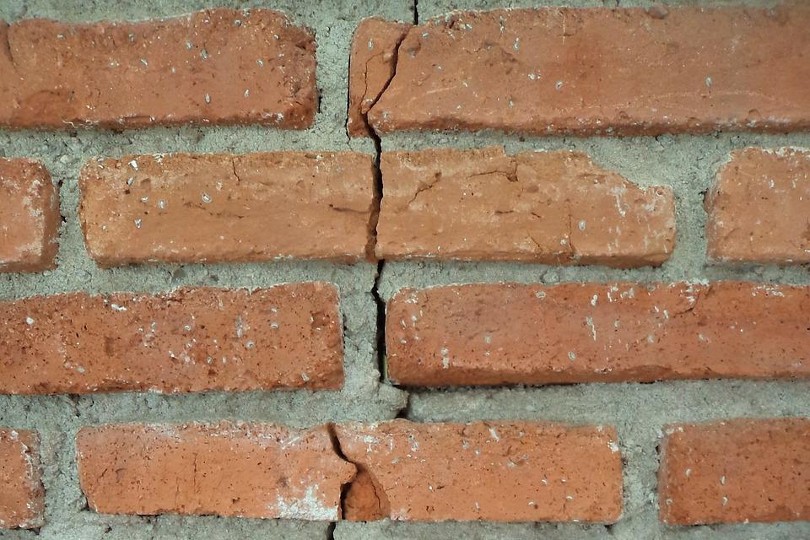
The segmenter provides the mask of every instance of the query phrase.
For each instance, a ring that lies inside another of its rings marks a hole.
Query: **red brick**
[[[552,286],[509,284],[477,284],[401,290],[388,304],[386,324],[388,375],[394,383],[417,386],[438,386],[643,381],[722,378],[767,379],[810,377],[810,332],[807,307],[810,303],[810,287],[730,282],[706,284],[571,283]]]
[[[80,483],[91,509],[101,513],[151,515],[167,513],[334,521],[340,518],[340,487],[354,478],[355,468],[337,456],[326,427],[299,430],[266,424],[223,423],[216,425],[187,424],[179,426],[165,425],[111,425],[81,429],[77,438]]]
[[[57,191],[46,168],[39,162],[26,159],[10,159],[0,158],[0,272],[35,272],[55,268],[56,264],[55,260],[58,248],[58,231],[61,219]]]
[[[36,432],[0,428],[0,501],[0,529],[23,528],[35,528],[43,525],[44,496],[39,459],[39,438]]]
[[[757,263],[810,263],[810,150],[787,148],[769,149],[747,148],[732,152],[729,162],[722,167],[706,200],[706,207],[709,217],[707,228],[708,252],[710,258],[721,261]]]
[[[256,123],[298,129],[312,125],[317,106],[315,44],[311,31],[293,26],[281,12],[261,9],[246,10],[214,9],[172,19],[137,22],[105,22],[73,24],[41,19],[22,20],[9,26],[0,20],[0,43],[6,43],[0,54],[0,126],[13,128],[41,128],[60,129],[81,124],[113,128],[129,128],[155,125]]]
[[[682,424],[668,427],[661,449],[661,464],[659,472],[659,503],[661,520],[670,525],[689,525],[711,523],[797,521],[810,519],[810,418],[793,418],[789,419],[740,419],[697,425]]]
[[[90,160],[81,172],[81,221],[90,255],[103,267],[159,261],[170,262],[206,262],[265,261],[291,258],[326,259],[348,262],[371,257],[375,211],[373,162],[369,155],[350,153],[328,153],[279,152],[242,155],[216,154],[200,155],[188,154],[129,156],[119,159]]]
[[[502,521],[562,521],[615,522],[622,512],[622,464],[614,428],[598,426],[577,427],[523,422],[479,422],[468,424],[419,424],[399,420],[380,424],[349,424],[335,427],[342,452],[372,479],[371,486],[379,503],[377,518],[412,521],[475,520]],[[355,519],[354,508],[349,504],[345,509],[347,519]],[[354,483],[347,493],[347,501],[353,500]]]
[[[183,289],[170,293],[155,295],[120,293],[98,296],[75,293],[0,303],[0,393],[20,394],[85,393],[115,391],[153,391],[169,393],[215,390],[236,391],[282,388],[338,389],[343,383],[342,331],[337,289],[330,284],[316,282],[282,285],[253,291],[206,288]]]
[[[789,131],[810,129],[809,46],[810,6],[800,2],[774,9],[675,7],[650,9],[630,8],[549,8],[459,12],[413,27],[400,45],[393,81],[369,113],[370,124],[379,132],[406,130],[472,130],[491,129],[534,134],[652,134],[725,130]]]
[[[399,45],[409,29],[413,25],[388,21],[378,18],[370,18],[362,20],[354,34],[351,49],[349,72],[349,98],[347,130],[351,137],[369,136],[371,132],[366,119],[366,115],[382,93],[393,76]]]
[[[674,196],[669,187],[639,188],[616,173],[599,168],[584,154],[573,152],[527,152],[508,157],[499,146],[480,150],[434,149],[416,152],[384,152],[381,167],[385,187],[378,227],[377,257],[388,259],[420,258],[425,259],[488,260],[528,261],[549,264],[601,264],[618,267],[631,267],[662,264],[672,252],[675,239]]]

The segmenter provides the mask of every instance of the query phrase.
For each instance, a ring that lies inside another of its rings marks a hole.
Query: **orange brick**
[[[370,18],[362,20],[353,36],[349,73],[349,98],[347,130],[351,137],[369,136],[370,132],[366,119],[366,115],[382,93],[393,75],[397,57],[397,52],[399,45],[412,25],[404,23],[391,22],[378,18]]]
[[[810,73],[809,6],[801,1],[777,8],[718,7],[592,8],[549,8],[459,12],[412,27],[399,47],[394,78],[369,113],[370,124],[380,133],[404,130],[473,130],[491,129],[534,134],[653,134],[723,130],[794,131],[810,128]]]
[[[166,513],[335,521],[340,518],[340,487],[354,478],[355,468],[338,457],[325,427],[300,430],[265,424],[223,423],[216,425],[111,425],[81,429],[77,438],[80,483],[92,510],[103,513],[151,515]]]
[[[732,282],[717,282],[706,285],[690,284],[572,283],[553,286],[506,284],[477,284],[401,290],[388,304],[386,323],[387,373],[392,382],[412,386],[438,386],[643,381],[718,378],[770,379],[810,377],[810,335],[807,331],[807,307],[810,303],[810,287]]]
[[[343,454],[368,474],[372,482],[348,488],[347,501],[355,501],[362,497],[351,492],[355,489],[373,490],[379,504],[376,517],[408,521],[480,520],[495,521],[579,521],[612,523],[618,519],[622,510],[622,464],[614,428],[598,426],[576,427],[525,422],[478,422],[467,424],[419,424],[399,420],[378,424],[349,424],[335,427]],[[368,508],[359,516],[355,516],[355,508],[350,505],[346,509],[346,519],[368,518]]]
[[[0,428],[0,501],[0,529],[23,528],[35,528],[43,525],[44,496],[39,459],[39,438],[37,432]]]
[[[810,519],[810,418],[738,420],[704,424],[668,426],[661,450],[661,464],[659,474],[659,503],[661,520],[670,525],[688,525],[712,523],[797,521]]]
[[[528,261],[549,264],[601,264],[618,267],[632,267],[660,264],[670,256],[675,243],[675,217],[673,192],[667,187],[639,188],[616,173],[599,168],[584,154],[572,152],[527,152],[508,157],[500,146],[478,150],[434,149],[416,152],[383,152],[381,166],[385,186],[378,226],[377,256],[382,259],[432,259]]]
[[[159,261],[172,262],[208,262],[263,261],[293,258],[326,259],[348,262],[371,257],[375,214],[373,161],[369,155],[354,153],[329,153],[278,152],[243,155],[213,154],[203,155],[129,156],[119,159],[91,160],[83,169],[79,180],[82,193],[81,220],[89,253],[102,267]]]
[[[282,13],[264,9],[241,10],[214,9],[172,19],[135,22],[104,22],[75,24],[39,19],[24,20],[8,25],[0,20],[0,43],[7,44],[0,56],[0,126],[12,128],[40,128],[61,129],[82,124],[121,129],[155,125],[256,123],[300,130],[313,124],[317,105],[315,43],[311,31],[292,25]]]
[[[757,263],[810,263],[810,150],[791,148],[766,149],[747,148],[732,152],[729,162],[722,167],[706,200],[709,217],[707,228],[708,252],[710,258],[722,261]]]
[[[2,334],[0,341],[0,392],[18,394],[83,393],[117,391],[194,392],[212,390],[237,391],[282,388],[338,389],[343,383],[342,329],[336,288],[330,284],[317,282],[282,285],[250,292],[243,289],[190,288],[159,295],[121,293],[99,296],[77,293],[32,298],[0,303]]]
[[[34,272],[55,268],[56,264],[55,260],[58,248],[58,232],[60,221],[58,194],[47,169],[39,162],[26,159],[12,159],[0,158],[0,272]]]

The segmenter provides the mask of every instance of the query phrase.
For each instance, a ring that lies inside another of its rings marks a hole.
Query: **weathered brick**
[[[0,374],[0,393],[20,394],[86,393],[113,391],[154,391],[170,393],[213,390],[236,391],[281,388],[339,388],[343,381],[343,347],[337,288],[330,284],[317,282],[282,285],[253,291],[206,288],[192,288],[159,295],[120,293],[99,296],[77,293],[32,298],[0,303]]]
[[[659,473],[659,503],[661,520],[672,525],[687,525],[711,523],[795,521],[810,519],[810,418],[787,418],[783,419],[739,419],[696,425],[685,424],[668,426],[661,448],[661,463]]]
[[[366,120],[366,115],[382,93],[393,76],[397,57],[398,47],[412,24],[393,22],[378,18],[369,18],[361,21],[353,36],[349,72],[349,98],[347,130],[351,137],[370,136],[370,130]]]
[[[373,161],[369,155],[352,153],[328,153],[279,152],[242,155],[218,154],[197,155],[189,154],[130,156],[119,159],[90,160],[83,168],[80,179],[82,195],[80,215],[89,253],[102,267],[158,261],[179,262],[209,262],[262,261],[295,258],[353,261],[371,257],[375,214]]]
[[[810,263],[810,150],[793,148],[763,149],[757,147],[732,152],[730,159],[719,171],[715,183],[706,200],[706,207],[709,217],[707,226],[708,256],[713,259],[723,261],[758,263]]]
[[[189,424],[177,426],[132,424],[82,428],[77,437],[78,462],[81,486],[92,509],[104,513],[152,515],[166,513],[335,521],[340,518],[340,487],[354,478],[355,468],[337,456],[326,427],[299,430],[273,425],[223,422],[217,425]]]
[[[35,528],[43,525],[44,496],[39,459],[39,438],[37,432],[0,428],[0,501],[0,529],[23,528]]]
[[[386,152],[382,154],[381,169],[385,186],[378,226],[377,257],[389,259],[419,258],[474,260],[509,260],[556,264],[601,264],[619,267],[630,267],[661,264],[672,253],[675,239],[674,193],[667,187],[639,188],[616,173],[599,168],[584,154],[573,152],[527,152],[508,157],[499,146],[481,150],[434,149],[415,152]]]
[[[810,5],[798,2],[772,9],[735,7],[609,8],[543,8],[454,13],[411,28],[400,46],[393,80],[367,116],[377,132],[404,130],[492,129],[535,134],[652,134],[727,130],[788,131],[810,128],[810,91],[806,88],[810,73],[810,42],[807,38]]]
[[[509,284],[477,284],[401,290],[388,304],[386,324],[387,376],[397,384],[420,386],[532,384],[724,378],[769,379],[810,377],[810,329],[807,324],[810,287],[732,282],[704,284],[571,283],[552,286]]]
[[[263,9],[244,10],[214,9],[172,19],[137,22],[104,22],[75,24],[39,19],[22,20],[11,25],[0,21],[0,43],[7,44],[0,51],[0,126],[12,128],[39,128],[60,129],[83,124],[121,129],[153,125],[257,123],[297,129],[311,126],[317,106],[315,44],[311,31],[292,25],[282,13]]]
[[[58,248],[58,232],[60,221],[58,195],[47,169],[39,162],[26,159],[12,159],[0,158],[0,272],[34,272],[54,268],[56,264],[55,260]]]
[[[347,504],[358,500],[377,501],[377,508],[356,508],[350,504],[345,506],[346,519],[390,518],[396,520],[421,521],[466,520],[512,521],[564,521],[615,522],[622,512],[622,465],[615,429],[596,425],[578,427],[541,423],[519,422],[479,422],[467,424],[419,424],[398,420],[379,424],[348,424],[335,427],[342,453],[372,480],[361,485],[352,484],[347,493]],[[374,497],[362,497],[352,492],[356,489],[373,491]]]

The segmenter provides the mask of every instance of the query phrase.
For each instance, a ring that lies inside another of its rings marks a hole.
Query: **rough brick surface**
[[[90,160],[81,172],[80,185],[82,191],[81,220],[89,253],[102,267],[156,261],[193,262],[264,261],[291,258],[324,259],[352,261],[371,256],[372,227],[375,218],[373,161],[369,155],[354,153],[325,153],[280,152],[242,155],[218,154],[211,155],[177,154],[162,156],[130,156],[120,159]]]
[[[366,120],[366,115],[382,93],[393,76],[397,58],[398,47],[411,25],[404,23],[392,22],[377,18],[370,18],[362,21],[354,33],[351,49],[349,76],[349,97],[347,131],[351,137],[370,136],[370,130]]]
[[[0,158],[0,272],[33,272],[54,268],[58,245],[58,232],[60,221],[58,195],[47,169],[38,162],[26,159],[10,159]]]
[[[388,303],[386,326],[388,375],[393,382],[405,385],[432,386],[638,381],[732,377],[762,379],[810,377],[810,329],[807,324],[810,287],[730,282],[718,282],[706,285],[680,283],[647,285],[628,283],[609,284],[575,283],[552,286],[507,284],[476,284],[401,291]]]
[[[740,419],[706,424],[669,426],[661,448],[661,464],[659,474],[659,497],[660,517],[666,523],[676,525],[715,523],[793,521],[810,519],[810,418],[750,420]]]
[[[85,393],[101,391],[154,391],[171,393],[211,390],[235,391],[280,388],[340,388],[343,380],[343,343],[337,291],[333,285],[318,282],[283,285],[254,291],[205,288],[185,289],[156,296],[126,293],[97,296],[78,293],[32,298],[0,303],[0,373],[0,392],[18,394]]]
[[[39,459],[39,438],[35,432],[0,428],[0,528],[33,528],[41,526],[43,522],[44,496]]]
[[[778,131],[798,130],[810,127],[810,95],[806,82],[810,77],[810,42],[807,38],[810,7],[800,2],[774,9],[670,7],[611,9],[544,8],[455,13],[412,28],[400,45],[394,78],[368,116],[376,131],[431,129],[491,129],[539,134],[553,133],[598,134],[658,134],[668,132],[707,132],[720,129]]]
[[[418,258],[527,261],[551,264],[601,264],[619,267],[630,267],[661,264],[671,255],[675,239],[674,196],[668,187],[640,188],[617,174],[597,167],[586,155],[574,152],[530,152],[509,156],[499,146],[478,150],[433,149],[415,152],[385,152],[382,156],[381,169],[385,186],[378,228],[377,256],[388,259]]]
[[[728,163],[722,167],[706,200],[706,206],[709,217],[707,228],[708,253],[711,258],[722,261],[762,263],[810,263],[810,150],[791,148],[766,149],[747,148],[733,152]]]
[[[479,422],[468,424],[416,424],[405,420],[377,424],[349,424],[335,427],[343,454],[369,475],[371,480],[363,489],[373,489],[379,504],[377,517],[411,521],[478,520],[501,521],[564,521],[615,522],[622,512],[622,465],[615,429],[592,426],[577,427],[523,422]],[[347,518],[354,518],[355,509],[349,504],[345,509]],[[368,508],[361,508],[362,515],[368,515]],[[347,495],[352,496],[353,484]]]
[[[326,427],[299,430],[265,424],[222,423],[216,425],[118,425],[84,428],[77,437],[80,482],[91,509],[104,513],[149,515],[166,513],[316,520],[337,520],[340,516],[340,487],[354,478],[355,468],[337,456]]]
[[[41,19],[22,20],[9,26],[0,20],[0,61],[0,125],[12,128],[63,128],[83,124],[114,128],[140,127],[150,125],[261,123],[286,128],[305,128],[312,124],[318,103],[315,82],[315,40],[308,30],[292,26],[282,13],[257,8],[249,11],[215,9],[173,19],[128,23],[71,24]]]

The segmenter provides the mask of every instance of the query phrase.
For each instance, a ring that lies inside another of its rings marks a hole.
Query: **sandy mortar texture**
[[[810,384],[804,382],[693,381],[646,384],[597,384],[523,388],[459,389],[448,391],[404,391],[380,382],[377,347],[378,323],[374,287],[385,301],[402,287],[481,282],[649,281],[738,279],[810,285],[809,268],[711,266],[705,258],[703,195],[730,150],[750,145],[810,147],[810,134],[776,135],[732,134],[627,138],[529,138],[498,134],[403,134],[383,138],[382,151],[447,146],[464,148],[503,144],[508,153],[534,149],[570,149],[588,152],[597,164],[619,172],[640,185],[671,185],[677,197],[678,244],[671,260],[658,269],[615,270],[599,267],[560,267],[508,264],[386,263],[378,280],[376,266],[301,262],[219,265],[162,265],[101,270],[87,257],[77,217],[79,168],[90,157],[180,151],[241,153],[278,150],[353,150],[374,154],[372,140],[348,138],[345,129],[349,49],[353,30],[361,19],[372,15],[409,22],[422,21],[454,9],[537,6],[645,6],[653,3],[640,0],[536,0],[532,1],[438,0],[317,1],[159,0],[0,0],[0,18],[10,22],[29,17],[46,17],[69,21],[134,20],[178,15],[209,7],[267,7],[285,11],[295,23],[310,27],[316,33],[320,108],[314,127],[297,133],[256,127],[149,129],[119,133],[85,130],[74,132],[0,132],[0,156],[40,158],[60,185],[61,211],[64,218],[57,270],[41,274],[0,276],[0,298],[7,299],[69,291],[167,291],[181,286],[260,287],[286,282],[328,280],[339,286],[345,327],[346,384],[342,392],[286,392],[210,393],[193,395],[107,394],[84,396],[0,396],[0,426],[38,429],[42,437],[47,524],[37,534],[44,539],[309,538],[493,538],[628,539],[691,538],[777,539],[810,538],[810,523],[667,528],[658,522],[656,495],[657,446],[665,423],[738,417],[803,416],[810,414]],[[81,426],[115,422],[176,422],[233,419],[308,426],[330,421],[391,419],[399,415],[417,421],[461,421],[481,419],[512,419],[611,424],[617,427],[624,459],[625,505],[623,518],[616,525],[445,523],[329,523],[166,516],[150,518],[99,515],[89,511],[79,487],[75,459],[74,435]],[[776,1],[679,1],[668,4],[772,6]],[[35,538],[32,531],[0,532],[1,538]]]

